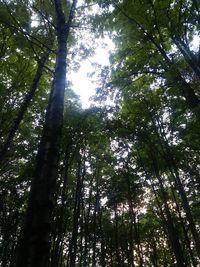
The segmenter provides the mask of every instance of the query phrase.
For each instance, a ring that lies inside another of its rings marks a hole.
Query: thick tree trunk
[[[47,267],[49,263],[50,245],[50,236],[51,230],[52,214],[54,207],[54,196],[56,189],[56,181],[59,162],[59,152],[63,119],[64,95],[66,80],[66,62],[67,50],[66,46],[70,27],[73,17],[76,4],[75,0],[73,1],[67,24],[66,23],[60,0],[54,0],[57,19],[57,28],[58,50],[56,60],[55,72],[52,89],[46,116],[45,123],[36,161],[36,165],[34,175],[32,181],[30,195],[28,204],[26,220],[17,260],[16,267]]]

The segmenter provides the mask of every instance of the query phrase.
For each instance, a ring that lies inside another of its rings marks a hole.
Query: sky
[[[94,56],[90,57],[80,62],[79,61],[80,67],[77,72],[72,70],[68,73],[67,78],[72,84],[72,88],[75,93],[80,96],[80,100],[83,108],[87,108],[91,105],[90,97],[95,94],[95,89],[97,86],[88,75],[89,73],[94,71],[94,67],[92,65],[94,62],[103,66],[109,65],[109,52],[111,52],[114,48],[114,44],[111,39],[107,36],[106,37],[95,40],[96,45],[98,42],[98,47],[96,48]],[[32,22],[31,26],[36,27],[38,26],[38,19],[33,14],[32,18]],[[91,12],[95,14],[98,10],[98,5],[97,7],[96,5],[92,7]],[[79,0],[78,5],[79,6],[81,6],[84,2],[83,0]]]
[[[80,68],[76,71],[71,71],[68,75],[68,79],[72,84],[72,88],[76,94],[80,96],[80,100],[83,108],[87,108],[91,105],[90,97],[95,94],[95,89],[98,85],[87,75],[91,72],[94,71],[94,66],[93,68],[92,63],[96,63],[101,65],[104,66],[109,65],[109,55],[112,50],[114,50],[114,44],[111,39],[107,36],[107,37],[100,39],[94,41],[97,43],[99,43],[99,45],[96,49],[94,56],[87,58],[87,59],[80,62]],[[194,36],[194,40],[191,44],[191,49],[194,50],[200,49],[199,48],[200,37],[197,35],[198,36]],[[95,14],[97,11],[98,13],[98,6],[93,6],[91,12]],[[33,15],[32,26],[37,26],[37,20],[36,20]],[[79,0],[79,5],[77,6],[81,6],[84,2],[83,0]],[[106,46],[104,45],[102,44],[106,44]]]
[[[109,37],[104,37],[106,38],[100,39],[98,40],[99,46],[96,50],[94,56],[90,57],[84,61],[80,62],[80,67],[78,71],[73,71],[69,74],[68,78],[72,83],[72,88],[76,94],[80,96],[81,103],[83,108],[88,108],[92,102],[88,99],[95,94],[95,89],[97,86],[88,75],[90,72],[94,71],[94,66],[93,68],[92,63],[96,63],[105,66],[109,65],[109,52],[110,52],[114,49],[114,45],[112,41]],[[102,44],[106,43],[106,47]]]
[[[76,94],[80,96],[80,100],[83,108],[87,108],[91,105],[90,97],[95,94],[95,89],[97,86],[93,80],[92,82],[92,78],[88,77],[88,74],[94,70],[92,63],[97,63],[103,66],[109,65],[109,58],[110,52],[114,50],[114,44],[110,38],[109,37],[105,37],[105,38],[97,40],[97,42],[101,45],[95,50],[95,55],[81,62],[79,62],[80,64],[80,68],[76,71],[71,71],[71,74],[70,72],[68,78],[72,83],[72,88]],[[199,46],[199,42],[200,42],[199,36],[194,36],[194,40],[191,44],[191,49],[193,50],[197,50]],[[106,46],[102,45],[104,44],[108,45]]]

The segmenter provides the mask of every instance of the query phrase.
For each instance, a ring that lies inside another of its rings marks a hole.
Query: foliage
[[[79,65],[79,61],[94,53],[93,38],[109,36],[115,44],[115,48],[110,56],[110,66],[97,69],[99,80],[93,106],[84,110],[77,95],[73,92],[70,82],[66,84],[61,145],[53,213],[51,219],[51,234],[50,251],[48,260],[51,267],[61,266],[125,266],[198,266],[200,253],[199,225],[200,221],[199,204],[200,181],[199,176],[199,134],[200,130],[199,113],[200,84],[199,49],[194,42],[199,37],[200,13],[200,3],[194,0],[172,1],[145,0],[103,1],[86,0],[77,8],[67,43],[68,52],[67,59],[69,69],[76,69]],[[0,152],[21,109],[28,96],[43,56],[48,52],[36,89],[25,110],[6,152],[0,160],[0,186],[1,190],[0,213],[1,228],[0,237],[0,258],[1,266],[15,266],[19,241],[22,237],[23,227],[38,148],[45,123],[45,115],[48,111],[54,65],[57,52],[56,39],[56,14],[54,1],[39,1],[1,1],[0,6],[0,109]],[[71,1],[61,1],[64,14],[67,18],[70,14]],[[113,108],[104,104],[110,96],[113,100]],[[94,5],[97,11],[93,12]],[[88,39],[84,39],[85,33]]]

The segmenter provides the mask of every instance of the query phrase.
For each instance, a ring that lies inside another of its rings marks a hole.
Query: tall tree
[[[56,28],[58,47],[56,59],[56,63],[54,77],[50,96],[43,130],[36,161],[36,165],[32,182],[27,210],[26,220],[17,260],[16,266],[44,266],[48,266],[50,251],[50,237],[52,213],[54,205],[54,196],[56,188],[56,181],[59,162],[59,152],[61,136],[61,132],[63,123],[64,97],[66,82],[66,68],[67,46],[70,30],[76,7],[77,1],[74,0],[71,6],[67,20],[66,20],[61,1],[57,0],[54,1],[56,20]]]

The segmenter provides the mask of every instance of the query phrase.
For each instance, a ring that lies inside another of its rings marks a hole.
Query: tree
[[[64,98],[64,94],[66,82],[66,70],[67,42],[71,25],[73,19],[77,1],[73,1],[68,17],[67,23],[66,21],[62,5],[60,1],[54,1],[56,18],[57,26],[56,24],[58,46],[58,50],[56,58],[56,64],[52,88],[47,109],[44,127],[39,147],[34,174],[32,181],[30,194],[27,211],[26,220],[16,266],[48,266],[50,246],[49,245],[51,219],[54,203],[53,197],[55,193],[56,185],[56,179],[59,162],[59,152],[61,133],[63,120]]]

